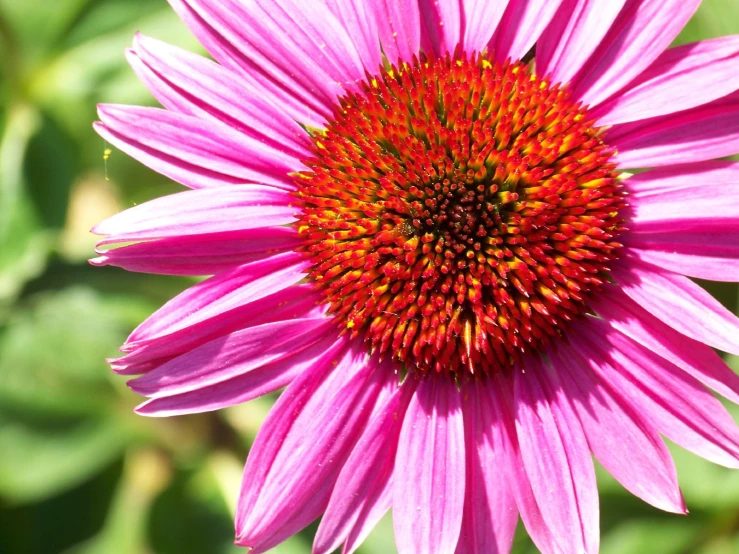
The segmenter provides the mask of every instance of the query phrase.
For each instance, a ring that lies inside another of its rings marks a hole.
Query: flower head
[[[137,375],[130,388],[149,398],[137,411],[160,416],[219,409],[287,386],[255,441],[245,469],[236,522],[237,543],[263,553],[323,514],[313,551],[354,550],[385,512],[392,507],[400,554],[509,552],[519,514],[538,548],[545,553],[598,552],[598,494],[591,454],[632,493],[665,511],[686,512],[671,459],[660,434],[717,464],[739,467],[739,430],[709,388],[739,403],[739,379],[711,348],[739,354],[739,320],[688,278],[739,281],[739,163],[711,160],[739,153],[739,38],[730,37],[666,49],[700,3],[696,0],[510,0],[506,1],[358,0],[170,0],[173,6],[218,63],[138,35],[128,55],[133,68],[165,109],[101,105],[96,130],[111,143],[191,190],[134,207],[98,225],[100,255],[92,263],[163,274],[213,275],[173,299],[134,331],[111,366],[122,375]]]

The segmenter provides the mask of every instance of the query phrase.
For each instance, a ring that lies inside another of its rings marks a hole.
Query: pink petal
[[[701,187],[705,185],[733,185],[739,181],[739,163],[730,161],[716,160],[659,168],[633,175],[622,181],[630,195],[644,195],[654,193],[660,193],[672,189],[688,187]],[[630,229],[634,225],[630,222]]]
[[[203,276],[231,270],[242,265],[264,260],[275,254],[295,250],[301,244],[294,229],[286,227],[273,227],[251,229],[230,234],[203,235],[192,237],[174,237],[139,243],[112,249],[98,249],[100,256],[91,260],[91,264],[97,266],[109,265],[123,268],[130,271],[172,275],[194,275]]]
[[[310,142],[308,134],[290,117],[263,94],[244,93],[246,84],[241,76],[203,57],[137,33],[132,50],[127,52],[127,56],[137,74],[158,101],[168,109],[203,119],[223,123],[244,134],[266,143],[279,150],[288,152],[299,159],[305,159],[310,156]]]
[[[453,53],[459,44],[465,52],[481,52],[487,49],[489,43],[509,3],[508,0],[504,0],[493,2],[482,0],[461,0],[457,2],[447,2],[435,0],[419,0],[420,5],[424,36],[421,41],[427,44],[436,54]]]
[[[372,74],[376,73],[382,66],[382,52],[378,38],[378,24],[376,17],[377,8],[373,7],[376,2],[369,3],[362,0],[320,0],[326,5],[342,24],[353,42],[366,70]]]
[[[201,0],[170,0],[174,8],[215,58],[225,66],[240,72],[290,113],[298,122],[312,126],[320,123],[317,119],[330,115],[334,108],[336,98],[343,93],[345,87],[364,77],[364,69],[354,44],[341,24],[325,4],[314,2],[309,3],[292,0],[275,0],[266,5],[260,2],[239,2],[235,0],[224,0],[215,3]],[[310,110],[295,107],[295,99],[304,102]]]
[[[558,352],[550,351],[549,356],[562,384],[564,394],[568,396],[582,424],[590,448],[601,464],[631,493],[659,509],[677,513],[685,513],[686,509],[677,480],[677,475],[672,458],[664,443],[655,430],[640,418],[637,411],[628,403],[615,396],[608,386],[592,372],[574,349],[561,342],[558,346]]]
[[[227,381],[232,378],[288,357],[293,353],[309,346],[330,333],[332,324],[328,318],[314,318],[274,322],[253,326],[216,339],[196,348],[129,382],[129,387],[140,395],[156,398],[189,392]]]
[[[598,125],[603,126],[636,121],[686,110],[721,98],[739,89],[739,36],[730,36],[679,46],[666,51],[634,81],[624,90],[610,100],[597,107],[591,114],[598,119]]]
[[[732,282],[739,282],[739,231],[721,233],[719,228],[715,233],[680,232],[673,234],[662,233],[658,234],[632,234],[626,242],[630,253],[643,262],[691,277],[715,281]]]
[[[554,83],[567,83],[579,72],[609,30],[627,0],[610,0],[606,3],[599,0],[564,0],[560,8],[537,42],[536,61],[536,70],[538,74],[547,76]]]
[[[183,192],[155,199],[121,212],[96,225],[91,231],[97,235],[108,235],[99,241],[98,245],[176,237],[243,231],[249,229],[294,223],[299,212],[298,208],[290,205],[290,197],[282,191],[262,185],[247,184],[225,187],[217,192],[207,189]]]
[[[463,418],[461,408],[461,396],[453,380],[448,377],[429,374],[422,377],[403,422],[395,465],[395,475],[393,497],[393,520],[399,554],[454,554],[462,523],[465,490],[465,447]]]
[[[136,413],[146,416],[163,417],[212,411],[244,403],[260,396],[274,392],[287,385],[314,366],[328,352],[336,352],[343,340],[328,332],[327,337],[304,349],[296,348],[283,358],[259,367],[252,368],[227,380],[190,391],[155,397],[143,403],[136,408]]]
[[[155,171],[191,188],[209,188],[253,182],[291,190],[295,188],[288,174],[301,169],[302,165],[293,154],[243,134],[218,121],[208,121],[162,109],[132,106],[112,105],[99,105],[98,112],[101,122],[94,124],[95,130],[108,142]]]
[[[363,430],[380,392],[387,382],[388,373],[376,370],[374,363],[368,361],[362,343],[355,342],[353,347],[339,357],[332,353],[294,381],[281,396],[258,433],[246,464],[236,517],[237,544],[251,548],[254,554],[266,551],[307,525],[325,510],[332,490],[342,468]]]
[[[498,394],[496,388],[489,379],[464,383],[462,392],[465,398],[463,408],[467,462],[466,498],[461,533],[455,554],[507,554],[511,550],[519,512],[505,471],[509,456],[502,442],[499,415],[495,412],[496,401],[493,397]]]
[[[514,384],[515,398],[516,426],[524,467],[541,512],[549,527],[567,547],[568,552],[597,553],[599,537],[599,511],[594,469],[585,437],[580,424],[564,396],[556,379],[542,364],[530,357],[525,371],[516,371]]]
[[[509,57],[514,61],[523,58],[535,43],[554,16],[563,0],[515,0],[509,1],[505,12],[491,40],[489,47],[494,52],[497,59],[503,60]]]
[[[587,326],[587,331],[580,331],[576,325],[569,334],[574,347],[588,362],[592,370],[618,394],[625,398],[656,430],[681,446],[712,462],[732,468],[739,468],[739,430],[722,404],[694,379],[681,370],[597,319],[591,317],[577,325]],[[600,338],[596,341],[584,339],[593,333]]]
[[[703,289],[685,277],[638,261],[631,256],[625,263],[614,272],[613,277],[627,295],[649,312],[677,331],[700,342],[732,354],[739,354],[739,319]]]
[[[202,319],[194,317],[186,323],[153,338],[136,342],[127,342],[121,349],[127,352],[125,356],[112,361],[112,367],[116,373],[130,375],[148,372],[173,358],[188,353],[195,348],[230,334],[241,331],[252,326],[297,319],[314,319],[324,317],[325,306],[316,306],[316,294],[306,286],[289,286],[289,281],[283,284],[278,282],[277,286],[289,288],[275,292],[275,285],[263,291],[259,288],[260,282],[272,285],[265,279],[249,284],[253,297],[247,303],[230,308],[226,302],[208,307],[210,313]]]
[[[609,287],[607,291],[600,295],[591,307],[610,325],[630,338],[674,364],[705,385],[739,405],[739,378],[711,348],[700,342],[691,339],[677,332],[636,303],[618,287]]]
[[[447,53],[454,53],[456,47],[461,41],[462,20],[464,16],[462,2],[447,2],[435,0],[419,0],[421,18],[426,37],[421,41],[428,40],[433,52],[439,55]]]
[[[622,10],[594,53],[573,81],[573,91],[574,97],[591,106],[600,104],[622,89],[642,73],[670,44],[674,40],[700,4],[700,0],[627,0]]]
[[[559,536],[561,532],[557,529],[550,529],[545,522],[540,508],[535,497],[529,478],[524,470],[519,441],[516,435],[516,427],[514,409],[513,379],[500,375],[493,380],[493,390],[490,396],[491,404],[497,412],[496,424],[493,428],[494,436],[498,438],[500,442],[497,449],[504,454],[506,461],[504,467],[522,520],[529,535],[538,549],[544,554],[568,554],[567,550],[559,544],[569,544],[569,538],[565,536],[563,542]]]
[[[713,184],[699,178],[699,186],[666,189],[645,193],[637,192],[629,195],[628,200],[633,212],[629,218],[629,228],[638,233],[672,233],[682,231],[718,231],[732,229],[739,232],[739,181],[729,183]],[[739,171],[733,168],[732,172],[739,177]]]
[[[685,111],[612,127],[606,135],[605,140],[618,151],[613,161],[623,169],[628,168],[657,167],[708,160],[728,156],[739,152],[739,94],[734,93],[719,100]]]
[[[498,0],[494,2],[487,0],[462,0],[464,16],[464,30],[462,34],[462,42],[464,50],[468,52],[476,51],[481,52],[486,49],[492,37],[499,25],[510,0]]]
[[[340,473],[316,535],[313,547],[313,554],[328,554],[334,551],[361,527],[360,536],[370,531],[390,506],[394,463],[401,427],[405,413],[416,386],[415,379],[409,379],[400,387],[394,378],[388,382],[392,390],[378,404],[380,408],[368,424]],[[346,550],[350,551],[360,544],[363,537],[358,536]],[[393,376],[392,364],[386,364],[379,369]],[[374,517],[367,518],[370,513]]]
[[[301,254],[287,253],[262,261],[246,265],[197,283],[169,301],[135,329],[128,339],[127,344],[152,340],[192,326],[196,324],[282,290],[302,280],[304,270],[309,264]]]
[[[409,61],[420,53],[421,41],[421,22],[419,8],[417,0],[375,0],[367,2],[377,24],[379,38],[384,54],[391,63],[395,63],[400,60]]]

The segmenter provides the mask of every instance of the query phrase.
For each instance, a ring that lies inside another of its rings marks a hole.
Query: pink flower
[[[218,63],[138,35],[129,62],[165,109],[102,105],[96,129],[108,142],[191,190],[136,206],[98,225],[99,255],[92,263],[161,274],[212,275],[166,304],[132,333],[112,367],[122,375],[138,375],[129,386],[150,399],[136,409],[142,415],[163,416],[220,409],[287,386],[260,431],[247,461],[236,521],[236,543],[262,553],[322,516],[313,552],[353,551],[391,506],[400,554],[509,552],[519,514],[541,552],[594,553],[600,544],[598,496],[591,452],[627,490],[662,510],[685,513],[673,463],[660,435],[717,464],[739,467],[739,430],[710,389],[738,403],[739,380],[711,348],[739,355],[739,320],[688,278],[739,281],[739,163],[712,160],[739,153],[739,37],[728,37],[667,49],[699,4],[699,0],[217,0],[169,0]],[[630,168],[656,168],[630,177]]]

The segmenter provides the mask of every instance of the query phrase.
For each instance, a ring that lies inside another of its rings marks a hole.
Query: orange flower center
[[[314,158],[304,161],[308,169],[296,177],[302,214],[297,224],[306,255],[311,259],[310,279],[323,293],[337,322],[352,335],[364,335],[374,352],[396,359],[412,371],[492,373],[510,368],[525,352],[534,351],[561,334],[568,321],[587,311],[587,298],[605,282],[607,269],[619,244],[613,240],[622,228],[618,210],[625,205],[609,151],[585,109],[571,100],[568,92],[531,74],[526,64],[494,62],[481,55],[461,56],[422,59],[388,69],[362,83],[358,92],[344,95],[324,131],[313,134]]]

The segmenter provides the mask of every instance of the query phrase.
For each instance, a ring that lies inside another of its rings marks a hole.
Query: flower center
[[[568,321],[587,311],[587,298],[605,282],[607,268],[620,244],[612,241],[622,227],[618,212],[624,204],[610,150],[604,144],[584,108],[570,100],[568,92],[531,74],[523,63],[498,63],[479,55],[419,59],[382,72],[342,98],[325,130],[313,135],[315,157],[304,162],[309,169],[296,177],[302,214],[297,225],[311,263],[310,278],[323,293],[336,320],[354,335],[363,334],[373,350],[418,371],[491,372],[506,370],[527,353],[560,336]]]

